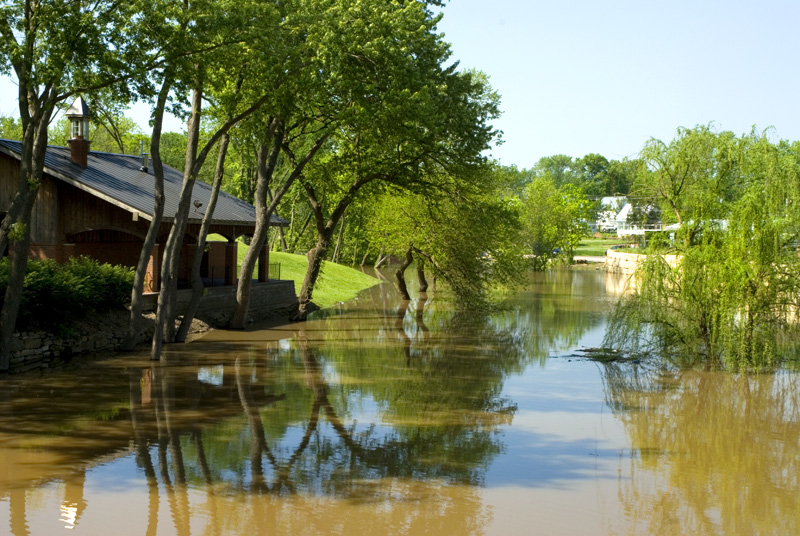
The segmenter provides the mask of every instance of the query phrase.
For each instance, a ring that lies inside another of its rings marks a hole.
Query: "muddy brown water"
[[[0,382],[0,534],[22,536],[64,533],[92,535],[381,534],[404,535],[655,534],[800,534],[800,378],[787,371],[756,375],[666,369],[649,362],[594,363],[579,350],[601,343],[607,315],[623,284],[617,275],[586,271],[532,275],[529,286],[507,298],[507,308],[488,315],[453,312],[450,301],[432,294],[403,304],[390,286],[377,286],[350,303],[319,313],[307,322],[239,332],[216,332],[188,345],[168,349],[165,363],[150,363],[143,353],[96,361],[44,376],[11,378]]]

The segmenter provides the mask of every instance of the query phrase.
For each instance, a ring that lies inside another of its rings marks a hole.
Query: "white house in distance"
[[[623,208],[627,205],[627,198],[624,196],[608,196],[600,199],[600,206],[597,217],[597,230],[601,232],[615,232],[618,228],[618,215]]]
[[[600,201],[600,208],[596,225],[598,231],[603,232],[616,232],[618,237],[641,236],[647,232],[651,232],[665,230],[674,230],[679,226],[675,225],[665,227],[660,223],[645,224],[639,223],[632,223],[628,221],[633,210],[633,205],[629,202],[625,196],[609,196],[603,197]]]

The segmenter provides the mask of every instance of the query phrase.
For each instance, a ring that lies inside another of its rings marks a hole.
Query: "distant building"
[[[615,232],[617,229],[617,216],[620,211],[627,203],[627,198],[624,196],[608,196],[600,199],[596,226],[598,231],[603,232]]]

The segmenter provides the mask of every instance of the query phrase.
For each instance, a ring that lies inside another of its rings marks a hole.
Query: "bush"
[[[17,321],[17,330],[38,329],[58,331],[67,327],[91,313],[102,313],[129,303],[134,269],[100,263],[88,257],[71,258],[66,264],[60,264],[53,260],[30,260],[24,284],[20,309]],[[10,260],[6,258],[0,261],[0,307],[3,301],[10,274]]]

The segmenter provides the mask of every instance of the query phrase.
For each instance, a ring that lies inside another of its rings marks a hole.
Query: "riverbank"
[[[72,324],[59,334],[39,330],[14,333],[12,353],[9,372],[0,372],[0,376],[62,368],[76,358],[118,353],[127,329],[129,313],[125,308],[88,317]],[[271,252],[271,261],[281,263],[281,279],[253,285],[252,289],[250,315],[253,321],[288,319],[297,308],[297,294],[301,288],[307,265],[306,256]],[[379,283],[378,279],[355,269],[325,261],[314,295],[314,303],[320,308],[326,308],[353,298],[361,291]],[[236,287],[212,287],[207,290],[192,330],[197,333],[224,326],[232,311]],[[140,341],[144,345],[153,338],[153,313],[143,316],[143,330]],[[149,296],[154,310],[156,294]],[[179,296],[179,311],[183,302]],[[187,295],[191,291],[178,291]]]
[[[356,296],[359,292],[380,282],[380,280],[359,270],[324,260],[319,278],[313,292],[313,302],[321,309],[330,307],[338,303],[347,301]],[[270,252],[270,263],[280,263],[280,279],[294,281],[295,293],[299,295],[306,272],[308,263],[306,256],[302,255],[279,252]],[[248,248],[245,244],[239,244],[239,266]]]

